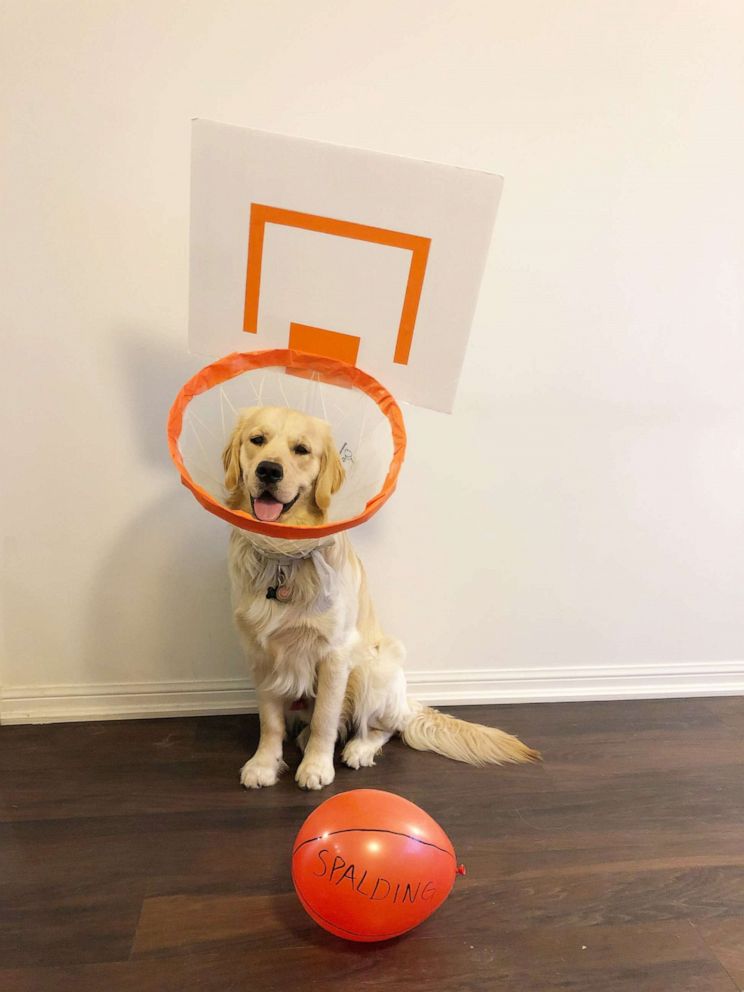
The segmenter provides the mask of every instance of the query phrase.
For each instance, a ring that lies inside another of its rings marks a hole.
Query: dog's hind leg
[[[386,638],[377,647],[376,651],[353,669],[349,681],[346,707],[350,723],[355,729],[355,734],[343,749],[341,757],[345,764],[354,769],[374,765],[374,759],[384,745],[394,734],[399,733],[410,719],[410,707],[407,699],[405,675],[401,666],[403,650],[399,642]]]
[[[295,742],[300,752],[304,754],[310,735],[310,726],[308,723],[295,738]]]
[[[374,765],[374,758],[394,733],[390,731],[380,729],[366,728],[365,733],[359,733],[347,742],[342,752],[341,757],[345,764],[351,768],[355,769]]]

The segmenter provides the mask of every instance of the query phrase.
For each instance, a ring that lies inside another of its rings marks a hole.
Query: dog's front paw
[[[333,759],[306,755],[303,759],[298,768],[295,778],[300,787],[309,790],[318,790],[329,784],[334,780],[335,774]]]
[[[274,761],[258,756],[254,756],[242,766],[240,774],[240,781],[245,788],[254,789],[276,785],[283,763],[280,761]]]

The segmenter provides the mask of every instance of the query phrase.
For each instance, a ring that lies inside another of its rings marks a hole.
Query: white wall
[[[4,122],[3,329],[3,484],[4,720],[246,706],[244,671],[228,617],[224,529],[179,486],[164,444],[164,417],[177,388],[198,364],[186,354],[189,118],[199,116],[501,172],[507,181],[455,416],[408,410],[410,453],[397,497],[357,538],[388,627],[406,639],[419,692],[431,699],[545,698],[744,690],[744,478],[742,122],[744,83],[740,47],[744,18],[739,0],[676,3],[524,2],[201,2],[133,0],[55,4],[14,0],[1,13]]]

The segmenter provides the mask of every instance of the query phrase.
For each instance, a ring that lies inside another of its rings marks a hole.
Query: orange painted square
[[[359,337],[308,325],[290,323],[289,348],[309,354],[328,357],[342,361],[352,365],[356,365],[360,342]],[[306,378],[315,378],[314,374],[303,370],[287,368],[287,371],[291,374]],[[319,376],[322,381],[338,385],[347,385],[333,378]]]

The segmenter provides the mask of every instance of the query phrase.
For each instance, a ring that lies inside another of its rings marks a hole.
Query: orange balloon
[[[306,819],[295,840],[292,858],[292,879],[302,905],[315,922],[336,936],[355,941],[378,941],[398,936],[418,925],[439,907],[449,895],[457,873],[464,874],[464,868],[457,865],[453,846],[443,829],[422,809],[400,796],[383,791],[362,789],[342,793],[325,801]]]

